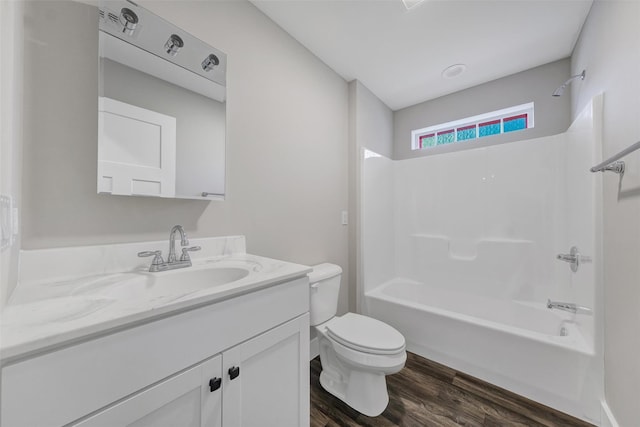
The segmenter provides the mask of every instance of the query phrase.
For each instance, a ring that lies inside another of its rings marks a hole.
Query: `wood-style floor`
[[[380,416],[371,418],[360,414],[324,390],[319,383],[321,367],[319,358],[315,358],[311,363],[311,427],[358,426],[386,427],[390,426],[423,427],[467,426],[552,427],[587,427],[592,425],[455,370],[423,358],[409,352],[405,368],[397,374],[386,377],[390,400],[388,407]]]

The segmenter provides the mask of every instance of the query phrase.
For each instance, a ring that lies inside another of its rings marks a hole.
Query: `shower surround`
[[[576,120],[565,134],[428,156],[409,160],[394,161],[364,150],[362,171],[362,278],[359,295],[361,311],[395,326],[405,335],[409,350],[599,425],[602,377],[601,184],[601,175],[588,172],[590,167],[601,159],[601,97],[597,97]],[[572,245],[594,260],[572,273],[569,264],[556,259],[557,254],[568,253]],[[546,308],[547,299],[573,303],[593,309],[593,315],[573,314]]]

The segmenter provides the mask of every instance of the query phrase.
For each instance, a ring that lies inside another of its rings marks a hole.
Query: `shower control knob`
[[[230,380],[232,380],[238,377],[240,373],[240,368],[235,366],[230,368],[229,368],[228,372],[230,377]]]
[[[575,255],[565,254],[558,254],[557,257],[557,259],[570,263],[576,263],[578,259]]]
[[[209,383],[210,391],[213,392],[219,389],[221,386],[222,381],[221,378],[215,377],[209,381]]]
[[[557,259],[566,262],[570,264],[570,267],[573,272],[576,272],[582,263],[588,263],[592,262],[591,257],[581,255],[578,248],[576,246],[572,246],[569,254],[561,254],[557,255]]]

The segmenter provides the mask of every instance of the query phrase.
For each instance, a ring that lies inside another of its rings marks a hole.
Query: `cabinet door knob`
[[[221,382],[222,382],[221,378],[215,377],[209,381],[209,383],[210,391],[213,392],[217,390],[221,387]]]
[[[238,367],[232,366],[234,367],[229,368],[228,372],[231,380],[232,380],[238,377],[240,373],[240,368]]]

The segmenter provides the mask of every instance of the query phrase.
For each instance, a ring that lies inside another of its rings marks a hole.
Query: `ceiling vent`
[[[465,72],[467,68],[465,64],[456,64],[448,67],[442,71],[442,77],[447,79],[451,79],[459,76]]]

